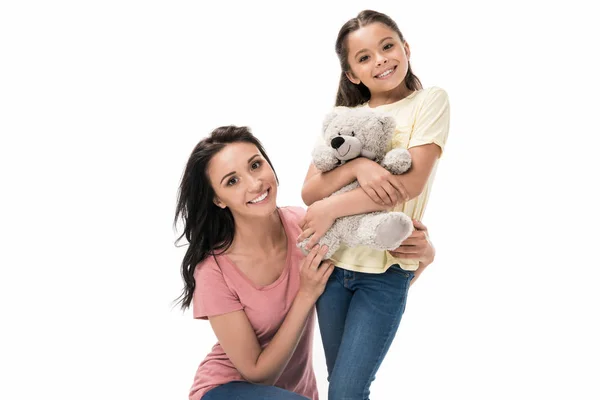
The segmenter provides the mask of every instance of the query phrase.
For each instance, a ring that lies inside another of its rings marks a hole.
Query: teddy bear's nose
[[[337,149],[344,144],[345,140],[344,138],[337,136],[331,140],[331,146],[335,149]]]

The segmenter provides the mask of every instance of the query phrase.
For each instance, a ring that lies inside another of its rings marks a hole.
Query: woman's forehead
[[[253,143],[239,142],[235,142],[227,145],[220,151],[213,156],[209,163],[208,170],[209,174],[217,174],[221,173],[226,174],[233,171],[237,168],[244,167],[254,155],[261,153]]]

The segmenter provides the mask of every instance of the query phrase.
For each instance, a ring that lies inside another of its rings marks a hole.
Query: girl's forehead
[[[362,27],[355,31],[351,32],[348,36],[348,45],[349,49],[355,48],[357,51],[366,46],[379,45],[382,40],[388,37],[396,40],[400,39],[397,33],[386,25],[378,22],[376,22]]]

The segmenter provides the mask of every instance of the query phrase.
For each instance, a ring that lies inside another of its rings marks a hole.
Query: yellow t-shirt
[[[396,120],[396,127],[390,149],[399,147],[408,149],[416,146],[435,143],[443,150],[446,142],[449,129],[449,103],[447,93],[442,89],[435,87],[415,91],[405,98],[397,102],[380,106],[372,109],[372,111],[386,113],[393,116]],[[388,251],[380,251],[361,246],[352,248],[342,245],[338,251],[331,257],[336,266],[352,271],[368,273],[384,273],[391,265],[398,264],[404,269],[413,271],[418,268],[418,260],[394,258]],[[437,161],[422,193],[417,197],[395,207],[393,211],[401,211],[410,217],[418,220],[422,219],[437,168]],[[358,107],[368,107],[367,103]]]

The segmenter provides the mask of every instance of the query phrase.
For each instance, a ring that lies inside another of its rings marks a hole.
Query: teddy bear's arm
[[[339,160],[335,157],[335,151],[331,147],[319,144],[314,148],[312,155],[314,165],[322,172],[326,172],[332,170],[340,164]]]
[[[389,151],[384,157],[381,163],[382,166],[395,175],[401,174],[405,172],[410,168],[411,164],[411,156],[407,149],[400,148],[396,148]]]

